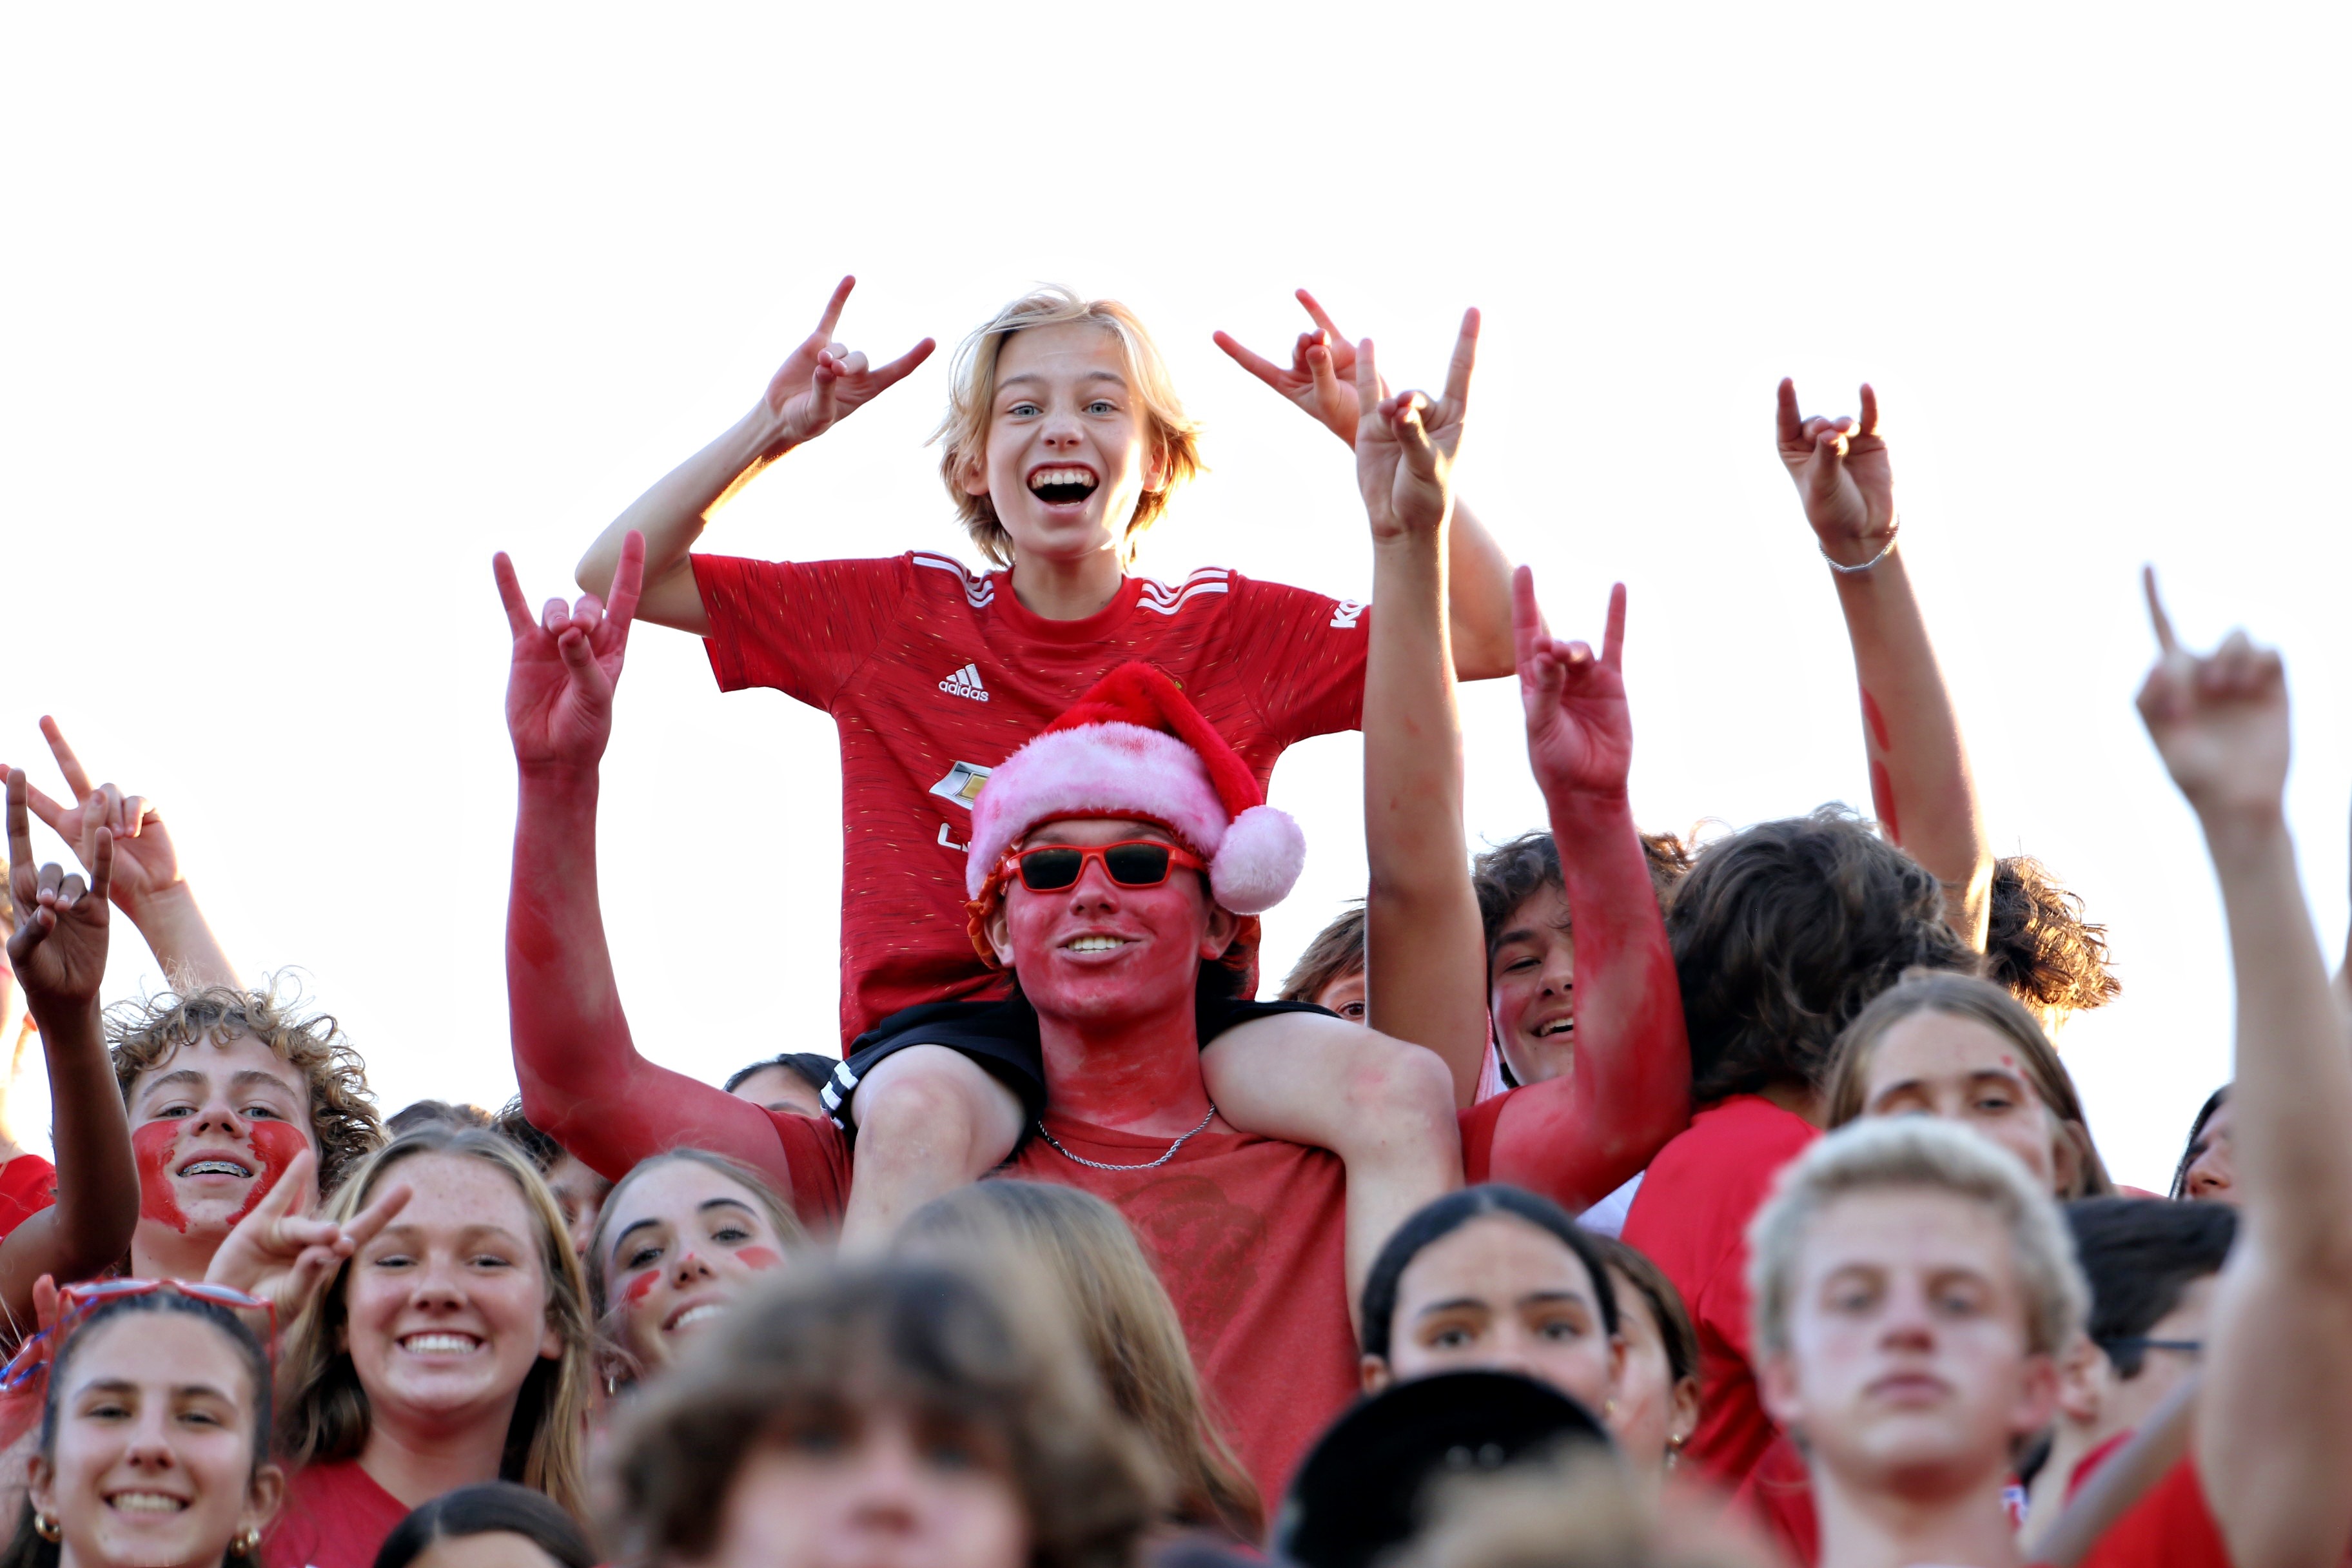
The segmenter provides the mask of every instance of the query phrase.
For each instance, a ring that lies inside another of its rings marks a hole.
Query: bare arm
[[[614,1180],[648,1154],[688,1143],[751,1162],[791,1189],[776,1127],[761,1108],[647,1061],[635,1049],[620,1001],[601,917],[594,852],[598,768],[610,729],[614,687],[622,665],[642,557],[642,543],[625,543],[610,616],[592,595],[569,610],[557,599],[533,622],[507,557],[496,557],[497,576],[515,641],[507,706],[521,779],[507,942],[511,1039],[525,1115],[587,1164]]]
[[[1876,560],[1866,571],[1832,573],[1855,660],[1874,811],[1887,836],[1937,876],[1945,887],[1950,924],[1979,952],[1986,942],[1993,861],[1958,724],[1895,538],[1897,522],[1888,459],[1873,388],[1862,387],[1860,419],[1801,418],[1792,383],[1783,380],[1779,389],[1779,445],[1822,552],[1836,564],[1853,567]]]
[[[1478,329],[1475,311],[1465,315],[1443,403],[1428,409],[1425,434],[1418,402],[1398,411],[1414,427],[1396,429],[1380,399],[1370,342],[1356,356],[1360,392],[1377,406],[1357,447],[1360,479],[1373,528],[1375,603],[1364,688],[1365,826],[1370,877],[1366,921],[1368,1021],[1381,1032],[1428,1047],[1446,1062],[1460,1107],[1475,1100],[1486,1036],[1483,928],[1470,876],[1463,818],[1463,756],[1445,612],[1450,458],[1458,443]],[[1431,486],[1406,501],[1399,476],[1403,441],[1424,442]]]
[[[2147,585],[2162,652],[2138,699],[2149,732],[2202,827],[2223,895],[2236,991],[2236,1070],[2231,1097],[2242,1227],[2215,1298],[2192,1443],[2206,1496],[2238,1568],[2340,1563],[2352,1539],[2352,1051],[2302,891],[2282,802],[2289,753],[2288,706],[2281,661],[2236,633],[2210,658],[2180,648],[2157,599],[2151,573]]]
[[[1622,584],[1612,589],[1601,650],[1549,637],[1537,607],[1531,572],[1518,570],[1515,615],[1531,765],[1547,798],[1575,944],[1575,1060],[1570,1072],[1514,1091],[1497,1121],[1490,1177],[1541,1192],[1575,1211],[1589,1205],[1635,1174],[1689,1121],[1690,1064],[1677,978],[1660,910],[1626,792],[1633,735],[1621,671],[1626,595]]]
[[[92,868],[96,835],[102,829],[110,834],[115,857],[110,898],[144,938],[171,986],[183,991],[215,985],[237,987],[242,982],[208,924],[180,867],[173,837],[156,804],[142,795],[127,795],[110,782],[95,785],[54,718],[43,717],[40,726],[68,787],[71,805],[61,805],[37,789],[28,789],[29,809],[69,845],[87,871]]]
[[[18,1331],[34,1321],[33,1287],[45,1275],[62,1282],[97,1276],[128,1254],[138,1217],[139,1185],[124,1106],[107,1052],[99,1002],[109,932],[108,886],[115,858],[110,832],[100,827],[94,837],[90,883],[53,865],[35,869],[32,859],[26,776],[11,769],[6,784],[9,873],[16,920],[7,952],[39,1028],[49,1071],[56,1160],[56,1203],[26,1220],[0,1244],[0,1310]]]
[[[1458,680],[1497,679],[1515,670],[1511,636],[1511,563],[1466,503],[1455,498],[1447,542],[1444,594],[1453,668]],[[1287,369],[1260,356],[1223,331],[1213,340],[1236,363],[1354,447],[1362,406],[1389,395],[1376,377],[1361,389],[1356,348],[1307,290],[1301,289],[1295,295],[1316,323],[1316,330],[1299,336]]]
[[[832,338],[855,279],[846,277],[837,286],[815,329],[778,370],[760,401],[734,425],[646,491],[599,535],[577,565],[575,576],[582,591],[601,596],[609,595],[625,541],[632,531],[643,535],[646,552],[646,581],[638,615],[644,619],[707,637],[711,630],[688,557],[711,516],[758,474],[793,447],[813,438],[912,371],[933,351],[928,337],[896,361],[870,369],[866,357]]]

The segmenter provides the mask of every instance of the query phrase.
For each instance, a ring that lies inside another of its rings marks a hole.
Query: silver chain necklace
[[[1073,1153],[1056,1141],[1039,1118],[1035,1124],[1037,1131],[1055,1151],[1070,1161],[1091,1169],[1108,1172],[1131,1172],[1153,1169],[1169,1163],[1187,1142],[1206,1129],[1218,1113],[1213,1103],[1207,1115],[1198,1126],[1177,1138],[1165,1152],[1151,1162],[1131,1164],[1115,1164],[1097,1162]]]

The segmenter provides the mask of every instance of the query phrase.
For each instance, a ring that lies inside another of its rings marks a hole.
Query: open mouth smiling
[[[225,1176],[248,1180],[254,1173],[250,1168],[239,1162],[219,1157],[205,1157],[190,1161],[180,1168],[177,1174],[183,1177]]]
[[[1090,468],[1074,465],[1045,466],[1033,470],[1028,478],[1028,489],[1048,506],[1077,505],[1087,500],[1101,482]]]
[[[425,1356],[469,1355],[482,1347],[484,1342],[473,1336],[457,1331],[434,1331],[415,1333],[403,1337],[396,1342],[401,1349],[409,1353]]]
[[[189,1506],[188,1500],[150,1490],[115,1492],[105,1498],[106,1506],[116,1511],[130,1514],[165,1515],[181,1513]]]
[[[688,1305],[672,1315],[663,1325],[663,1332],[674,1334],[681,1332],[711,1320],[724,1311],[726,1303],[719,1301],[705,1301]]]

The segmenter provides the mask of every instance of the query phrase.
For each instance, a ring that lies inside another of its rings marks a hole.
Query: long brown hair
[[[537,1360],[525,1378],[509,1429],[499,1476],[544,1492],[576,1517],[586,1518],[584,1435],[590,1406],[592,1343],[583,1277],[557,1204],[528,1157],[505,1137],[481,1129],[427,1123],[401,1136],[365,1162],[338,1191],[330,1217],[347,1221],[363,1208],[394,1167],[428,1153],[478,1159],[496,1167],[516,1184],[534,1219],[541,1273],[546,1283],[548,1321],[563,1342],[560,1356]],[[345,1292],[352,1262],[347,1259],[289,1329],[280,1360],[279,1452],[293,1465],[354,1458],[362,1451],[372,1427],[369,1402],[351,1357],[339,1344],[347,1321]]]
[[[1242,1541],[1255,1542],[1264,1533],[1263,1500],[1212,1419],[1174,1307],[1118,1210],[1090,1194],[1060,1185],[999,1179],[968,1185],[919,1209],[901,1232],[902,1243],[945,1243],[996,1258],[1015,1258],[1058,1293],[1114,1406],[1147,1435],[1175,1483],[1174,1516],[1181,1523],[1222,1528]]]
[[[2064,1066],[2032,1015],[2005,988],[1990,981],[1951,973],[1912,973],[1869,1003],[1843,1032],[1831,1058],[1825,1081],[1827,1125],[1833,1129],[1862,1117],[1871,1065],[1888,1031],[1897,1023],[1918,1013],[1934,1011],[1979,1023],[2000,1035],[2014,1047],[2035,1093],[2076,1155],[2074,1181],[2055,1195],[2062,1200],[2110,1195],[2116,1191],[2091,1136],[2080,1098]]]

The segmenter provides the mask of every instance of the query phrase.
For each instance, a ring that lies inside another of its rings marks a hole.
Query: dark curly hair
[[[1840,1033],[1870,1000],[1914,968],[1972,971],[1977,958],[1946,923],[1943,890],[1935,876],[1879,837],[1848,807],[1831,804],[1806,816],[1758,824],[1705,847],[1666,910],[1666,925],[1680,980],[1693,1067],[1692,1100],[1701,1104],[1787,1082],[1816,1086]]]
[[[1489,954],[1512,912],[1538,891],[1565,886],[1557,847],[1549,831],[1533,831],[1486,850],[1474,859],[1472,874]],[[1662,909],[1669,903],[1677,886],[1694,865],[1692,849],[1683,837],[1671,833],[1640,834],[1653,884]]]
[[[366,1081],[363,1061],[330,1015],[302,1015],[299,990],[275,977],[265,989],[249,991],[223,985],[162,994],[116,1005],[106,1014],[110,1052],[120,1089],[128,1105],[140,1077],[163,1066],[180,1047],[204,1041],[225,1046],[240,1035],[250,1036],[301,1073],[308,1087],[310,1119],[319,1151],[317,1178],[320,1194],[331,1194],[356,1165],[385,1142],[385,1131]]]
[[[1985,977],[2005,987],[2025,1005],[2045,1013],[2082,1011],[2101,1006],[2119,996],[2122,987],[2108,968],[2107,927],[2084,921],[2083,899],[2056,882],[2045,866],[2032,857],[2015,855],[1996,861],[1991,886]]]

